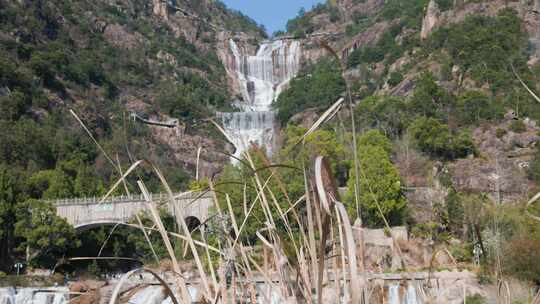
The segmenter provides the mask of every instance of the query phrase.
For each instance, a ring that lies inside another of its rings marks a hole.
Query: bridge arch
[[[92,222],[87,222],[76,225],[74,227],[77,233],[83,232],[94,228],[105,226],[113,226],[126,224],[125,222],[121,221],[90,221]]]
[[[202,223],[197,216],[188,216],[184,219],[189,231],[192,232],[200,227]]]

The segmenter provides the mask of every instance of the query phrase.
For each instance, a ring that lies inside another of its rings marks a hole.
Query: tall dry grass
[[[250,151],[244,153],[239,165],[248,167],[252,171],[251,181],[244,181],[244,193],[248,184],[253,184],[257,195],[254,200],[248,201],[246,194],[242,203],[234,206],[228,194],[223,195],[225,202],[220,202],[211,180],[207,191],[213,191],[215,211],[219,218],[229,217],[231,224],[228,228],[222,220],[221,229],[226,232],[224,240],[217,239],[217,244],[210,245],[203,229],[198,241],[189,230],[181,211],[182,206],[177,206],[170,187],[158,167],[148,160],[137,160],[124,172],[119,162],[114,162],[75,113],[71,111],[73,115],[86,131],[120,176],[103,198],[102,202],[122,185],[127,193],[127,178],[135,173],[137,168],[151,171],[159,180],[167,195],[171,210],[181,209],[176,219],[178,232],[167,231],[159,215],[157,202],[152,201],[143,181],[137,180],[138,189],[145,197],[147,210],[153,223],[153,227],[145,227],[138,217],[137,224],[125,224],[142,231],[152,250],[155,260],[159,260],[148,237],[153,230],[158,232],[171,260],[174,277],[173,287],[156,273],[146,268],[135,270],[125,274],[116,287],[109,303],[114,304],[119,302],[119,291],[130,276],[142,271],[150,272],[160,283],[174,303],[191,303],[186,281],[179,266],[182,258],[174,250],[172,240],[176,239],[186,242],[194,261],[203,301],[207,303],[259,303],[270,303],[274,296],[279,303],[327,303],[329,297],[333,303],[372,303],[371,299],[374,289],[369,287],[364,261],[361,227],[354,227],[334,185],[333,174],[324,157],[316,157],[313,163],[302,163],[305,191],[297,201],[292,202],[285,183],[276,169],[281,165],[273,164],[258,148],[252,149],[263,160],[264,166],[260,168],[256,166]],[[262,208],[264,217],[255,235],[262,246],[262,263],[260,251],[250,250],[251,245],[243,242],[246,225],[255,207]],[[342,108],[345,99],[341,98],[324,112],[296,145],[302,150],[305,137],[333,119]],[[356,149],[356,138],[352,96],[347,83],[347,99],[353,134],[351,142],[356,177],[361,177]],[[214,121],[210,120],[227,140],[233,141],[223,127]],[[283,195],[277,196],[269,186],[271,181],[276,182]],[[245,217],[241,220],[236,218],[233,208],[243,208]],[[360,214],[358,198],[358,185],[356,181],[355,198],[358,216]],[[286,236],[276,229],[278,222],[285,227]],[[338,55],[325,43],[320,43],[326,48],[341,62]],[[201,148],[197,153],[197,179]],[[269,171],[269,177],[262,179],[262,171]],[[284,197],[285,202],[280,202],[277,197]],[[273,218],[276,210],[279,217]],[[224,211],[219,206],[226,206]]]

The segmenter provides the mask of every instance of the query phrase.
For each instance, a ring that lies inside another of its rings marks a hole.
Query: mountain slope
[[[448,190],[485,193],[494,200],[513,202],[525,199],[537,186],[528,176],[535,176],[532,168],[538,163],[537,148],[539,139],[537,123],[540,119],[540,104],[528,92],[516,75],[535,93],[540,87],[540,14],[538,1],[468,1],[420,0],[416,1],[340,0],[318,5],[312,11],[300,12],[299,16],[288,23],[288,33],[300,38],[304,37],[304,60],[312,63],[278,100],[276,106],[283,123],[310,124],[314,113],[320,113],[337,100],[317,93],[320,86],[316,79],[327,79],[325,87],[343,92],[343,84],[329,76],[340,72],[322,57],[333,57],[321,47],[321,38],[336,51],[345,67],[344,74],[352,89],[358,133],[374,128],[379,129],[395,141],[394,161],[401,170],[403,182],[411,187],[434,187],[432,179],[443,175],[440,170],[447,172],[445,186],[428,193],[411,194],[412,200],[420,199],[419,209],[431,199],[444,200]],[[318,37],[318,33],[334,33],[330,36]],[[305,100],[296,96],[308,96]],[[410,153],[409,146],[416,149]]]
[[[219,109],[227,109],[231,98],[223,65],[217,55],[220,40],[239,32],[256,40],[264,37],[264,33],[254,21],[240,14],[229,10],[220,1],[178,0],[174,1],[114,0],[87,1],[41,0],[0,0],[0,139],[0,234],[1,262],[9,263],[16,245],[14,233],[17,205],[29,199],[103,195],[108,184],[119,177],[119,171],[108,161],[121,163],[124,169],[134,160],[145,158],[157,164],[164,172],[174,189],[184,188],[189,178],[195,174],[195,167],[198,162],[201,177],[211,177],[230,159],[219,152],[231,148],[205,119]],[[132,113],[158,121],[178,120],[178,125],[173,128],[146,125],[130,119]],[[105,158],[68,110],[75,111],[111,158]],[[147,182],[151,191],[160,191],[156,178],[141,170],[138,176]],[[199,163],[196,156],[199,147],[202,151]],[[129,186],[134,190],[135,180],[130,180]]]

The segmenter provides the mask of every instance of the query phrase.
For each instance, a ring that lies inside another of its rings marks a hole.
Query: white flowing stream
[[[67,294],[68,292],[68,287],[57,287],[53,288],[0,288],[0,304],[68,304]],[[413,283],[409,283],[406,288],[396,284],[388,286],[387,303],[392,304],[423,304]],[[158,286],[150,286],[141,290],[131,297],[128,304],[172,304],[172,300],[166,297],[165,293],[162,287]],[[257,287],[259,294],[257,301],[259,303],[269,303],[276,304],[280,303],[279,293],[275,292],[271,292],[269,300],[262,295],[267,291],[265,287],[262,285]],[[188,290],[193,303],[198,300],[198,289],[189,285]]]
[[[255,55],[249,55],[231,39],[229,45],[234,58],[234,72],[240,86],[243,101],[237,104],[243,112],[225,113],[220,113],[224,129],[230,136],[236,149],[235,156],[238,157],[254,143],[265,149],[268,154],[272,153],[276,125],[275,114],[270,107],[292,78],[296,77],[300,65],[301,47],[298,41],[278,40],[261,44]]]
[[[68,287],[48,288],[11,288],[0,288],[0,304],[67,304],[68,302],[67,297]]]
[[[401,292],[401,288],[400,284],[393,284],[388,287],[388,294],[387,296],[389,304],[423,304],[420,298],[417,294],[417,290],[413,283],[409,283],[403,293]]]

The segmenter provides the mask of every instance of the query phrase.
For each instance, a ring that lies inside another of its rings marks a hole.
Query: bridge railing
[[[73,198],[50,200],[46,201],[56,205],[88,205],[97,204],[102,201],[102,197],[85,197],[81,198]],[[144,195],[140,194],[135,194],[133,195],[123,195],[119,196],[109,197],[103,202],[104,204],[145,201]],[[189,198],[195,199],[200,193],[182,192],[172,194],[176,198],[191,199]],[[152,201],[160,201],[168,199],[168,194],[164,193],[157,193],[153,194],[149,194]]]

